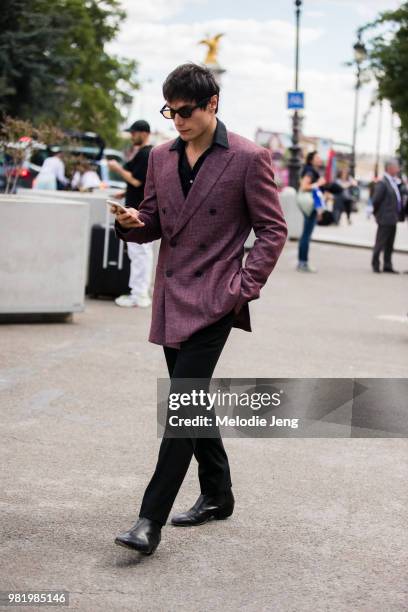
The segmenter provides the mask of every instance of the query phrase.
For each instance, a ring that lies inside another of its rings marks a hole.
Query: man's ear
[[[215,112],[217,111],[218,107],[218,97],[219,96],[215,95],[211,97],[210,102],[210,108]]]

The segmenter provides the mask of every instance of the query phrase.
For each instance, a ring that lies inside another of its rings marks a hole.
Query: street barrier
[[[0,314],[40,314],[53,313],[67,314],[84,310],[84,293],[86,277],[86,263],[89,245],[89,205],[85,202],[81,202],[60,198],[56,199],[33,197],[29,195],[0,195]]]

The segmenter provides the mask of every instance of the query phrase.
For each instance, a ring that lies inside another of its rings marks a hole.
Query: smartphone
[[[112,199],[107,199],[106,201],[106,205],[110,207],[115,207],[115,213],[118,212],[128,212],[127,208],[123,205],[119,203],[119,202]]]

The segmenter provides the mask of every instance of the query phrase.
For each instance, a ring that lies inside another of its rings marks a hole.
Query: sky
[[[290,113],[286,107],[286,93],[294,89],[294,61],[295,17],[293,0],[121,0],[128,16],[116,41],[110,45],[110,50],[121,56],[136,59],[139,63],[138,76],[142,88],[135,92],[134,100],[127,117],[128,123],[140,118],[148,120],[153,130],[170,131],[172,122],[166,120],[158,113],[164,102],[161,89],[165,77],[176,66],[187,61],[204,62],[206,47],[197,43],[206,36],[224,33],[220,46],[219,63],[227,71],[223,74],[219,115],[230,130],[254,140],[256,128],[289,133],[291,126]],[[399,7],[399,0],[303,0],[301,13],[299,89],[305,92],[304,133],[310,136],[319,136],[350,144],[352,137],[355,77],[354,69],[344,64],[352,58],[357,28],[374,18],[381,11]],[[361,88],[359,126],[357,144],[358,152],[374,152],[376,147],[379,107],[373,108],[363,126],[363,117],[369,110],[376,84],[368,83]],[[383,154],[391,154],[398,143],[396,128],[399,119],[392,120],[390,108],[386,102],[383,111],[381,150]]]

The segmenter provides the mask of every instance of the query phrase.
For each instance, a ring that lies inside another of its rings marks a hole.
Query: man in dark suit
[[[376,184],[372,200],[374,215],[378,225],[376,239],[372,256],[372,268],[375,273],[380,273],[380,255],[383,250],[384,254],[384,259],[383,272],[390,273],[399,273],[392,267],[392,259],[393,249],[396,232],[397,222],[404,220],[403,203],[403,198],[400,190],[398,177],[400,170],[399,162],[395,159],[390,159],[385,164],[385,170],[383,179]]]
[[[217,118],[219,88],[210,69],[193,64],[185,64],[175,69],[162,85],[166,105],[160,110],[164,117],[173,121],[180,136],[174,141],[157,146],[152,151],[149,160],[144,199],[138,211],[131,208],[126,212],[116,212],[116,234],[125,241],[141,243],[161,239],[155,280],[149,340],[163,346],[171,383],[171,393],[179,379],[210,379],[232,327],[251,331],[248,302],[259,297],[260,291],[276,264],[287,237],[287,229],[278,198],[269,151],[230,131]],[[172,524],[178,526],[200,525],[212,519],[225,519],[233,513],[234,503],[228,459],[219,432],[216,437],[198,438],[163,437],[156,468],[143,497],[138,520],[132,528],[115,539],[117,544],[151,554],[160,542],[161,528],[165,523],[194,454],[198,462],[201,494],[192,508],[172,518]],[[256,241],[243,266],[244,244],[253,227]]]

